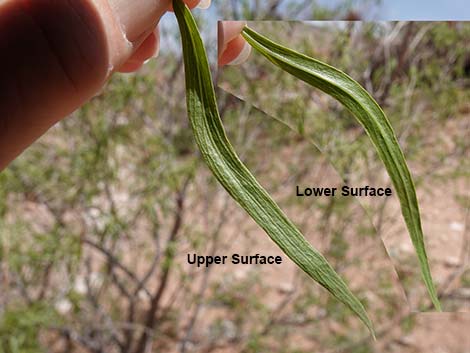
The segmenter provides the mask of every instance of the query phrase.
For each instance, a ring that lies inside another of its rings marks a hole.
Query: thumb
[[[55,123],[75,110],[96,94],[101,88],[110,74],[130,56],[135,48],[154,28],[169,5],[170,0],[76,0],[72,1],[50,0],[0,0],[0,88],[0,166],[0,170]]]

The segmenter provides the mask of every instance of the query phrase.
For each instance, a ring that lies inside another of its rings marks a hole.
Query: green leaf
[[[322,255],[309,244],[298,229],[286,216],[240,160],[227,138],[219,114],[206,52],[196,24],[188,8],[179,0],[173,0],[173,5],[180,29],[182,41],[186,83],[186,94],[188,114],[192,127],[196,142],[207,165],[217,179],[229,193],[284,252],[293,261],[312,278],[319,283],[341,302],[348,306],[365,324],[373,335],[372,325],[362,304],[351,292],[347,286]]]
[[[412,178],[405,159],[392,127],[383,111],[377,103],[361,85],[341,71],[329,65],[278,44],[261,35],[250,28],[245,27],[242,34],[249,44],[275,65],[303,81],[321,90],[339,101],[351,112],[362,125],[373,143],[391,179],[400,202],[403,216],[419,260],[422,276],[430,297],[436,309],[441,310],[440,304],[432,278],[426,253],[418,203]]]

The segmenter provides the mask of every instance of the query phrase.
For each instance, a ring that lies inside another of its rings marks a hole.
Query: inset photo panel
[[[359,21],[283,22],[219,22],[219,38],[232,35],[231,28],[244,27],[232,43],[243,42],[238,58],[243,57],[243,64],[227,56],[228,50],[219,55],[219,62],[228,63],[219,73],[218,86],[226,92],[246,101],[298,134],[299,138],[291,143],[309,143],[317,147],[331,163],[342,179],[342,185],[336,189],[336,196],[358,200],[374,224],[374,236],[381,238],[394,265],[413,311],[443,310],[448,311],[468,311],[468,282],[469,233],[467,227],[468,210],[469,86],[470,53],[468,47],[470,36],[470,24],[465,22],[363,22]],[[292,182],[291,193],[306,205],[328,196],[332,188],[321,188],[314,182]],[[253,47],[250,56],[246,54],[246,46]],[[367,252],[361,243],[354,244]]]

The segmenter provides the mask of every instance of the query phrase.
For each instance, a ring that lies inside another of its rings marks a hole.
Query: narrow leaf
[[[403,154],[391,125],[383,111],[377,103],[361,85],[340,70],[276,43],[245,26],[242,34],[251,46],[273,63],[290,74],[330,95],[344,105],[362,125],[373,143],[391,179],[400,202],[403,216],[419,260],[422,277],[431,299],[436,309],[441,310],[440,304],[432,278],[426,253],[418,203],[412,178]]]
[[[219,115],[206,52],[196,24],[188,8],[179,0],[173,0],[173,5],[180,29],[182,41],[186,82],[186,94],[188,114],[192,127],[196,142],[206,163],[217,179],[230,194],[285,253],[293,261],[312,278],[323,286],[335,297],[350,308],[365,324],[373,334],[372,325],[362,304],[351,292],[347,286],[322,255],[309,244],[298,229],[286,216],[240,160],[227,138]]]

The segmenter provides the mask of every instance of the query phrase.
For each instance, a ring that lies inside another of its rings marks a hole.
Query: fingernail
[[[156,59],[159,55],[160,49],[160,33],[158,25],[154,31],[154,35],[156,39],[157,42],[156,43],[155,49],[153,54],[144,61],[144,65],[151,61],[152,59]]]
[[[229,65],[239,65],[245,62],[248,58],[251,52],[251,46],[246,42],[244,42],[244,44],[243,48],[237,57],[236,57],[231,61],[228,63],[226,64]]]
[[[159,56],[160,50],[160,31],[158,25],[157,27],[154,31],[154,34],[156,38],[157,42],[154,54],[151,56],[151,60],[153,58],[157,58]]]
[[[161,48],[157,47],[153,55],[144,61],[144,65],[148,64],[150,61],[155,59],[158,58],[160,49]]]
[[[205,9],[209,8],[211,4],[211,0],[201,0],[197,6],[197,8],[201,9]]]
[[[157,59],[159,55],[159,48],[157,48],[154,54],[146,60],[145,59],[144,64],[146,64],[152,60]]]
[[[157,47],[154,53],[151,57],[150,59],[154,59],[158,58],[160,50],[160,49],[161,48]]]

